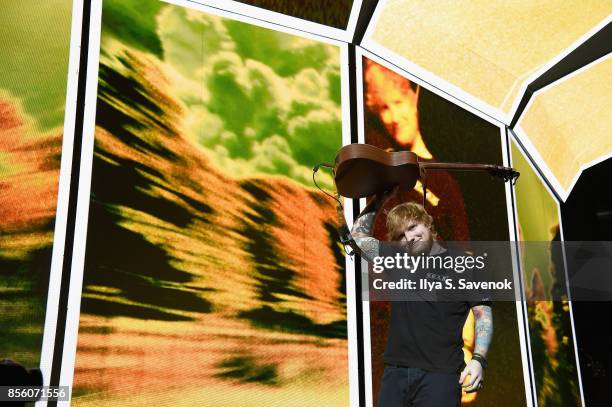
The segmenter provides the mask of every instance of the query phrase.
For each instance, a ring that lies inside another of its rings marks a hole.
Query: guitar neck
[[[452,163],[430,162],[419,162],[419,167],[426,169],[434,169],[457,170],[499,170],[506,169],[506,167],[488,164],[480,164],[458,163]]]
[[[419,162],[419,166],[421,170],[450,170],[473,171],[486,171],[493,175],[501,177],[506,181],[511,180],[518,177],[520,174],[513,168],[496,165],[488,164],[453,163],[429,162]]]

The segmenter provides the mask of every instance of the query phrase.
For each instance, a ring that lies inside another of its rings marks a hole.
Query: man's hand
[[[461,373],[459,381],[462,385],[466,393],[471,393],[479,390],[484,382],[484,370],[482,366],[478,360],[472,359],[466,366]],[[465,383],[466,379],[469,374],[469,380]]]

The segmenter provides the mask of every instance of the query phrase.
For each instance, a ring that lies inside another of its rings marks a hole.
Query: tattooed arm
[[[362,211],[354,223],[351,231],[351,235],[363,253],[366,260],[370,261],[379,255],[379,240],[373,237],[373,233],[374,223],[379,210],[384,206],[385,202],[397,192],[398,188],[396,187],[390,191],[376,196]]]
[[[373,237],[372,234],[376,212],[369,212],[359,216],[355,222],[351,231],[351,235],[359,247],[361,249],[366,260],[370,261],[379,255],[379,240]]]
[[[492,310],[490,306],[486,305],[479,305],[472,307],[475,319],[475,342],[474,355],[479,354],[479,357],[474,357],[466,366],[460,376],[459,380],[463,385],[467,393],[477,391],[480,387],[484,377],[484,368],[483,363],[487,363],[477,360],[481,357],[485,358],[492,339],[493,331],[493,327]],[[469,374],[470,378],[465,384],[464,381]]]
[[[492,339],[493,331],[493,327],[492,310],[490,306],[484,305],[479,305],[472,308],[475,319],[475,337],[476,335],[474,352],[483,356],[485,358]]]

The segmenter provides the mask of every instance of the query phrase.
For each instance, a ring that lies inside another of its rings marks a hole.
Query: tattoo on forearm
[[[372,236],[373,232],[374,222],[376,214],[375,212],[368,212],[358,217],[354,223],[351,233],[355,241],[362,251],[365,259],[370,261],[379,255],[379,241]]]
[[[379,241],[372,237],[354,237],[355,241],[363,253],[363,257],[368,261],[372,261],[374,258],[379,256]]]
[[[368,237],[372,236],[375,214],[374,212],[370,212],[360,216],[354,223],[351,233],[352,233],[353,237]]]
[[[490,344],[492,339],[493,331],[493,327],[492,310],[490,306],[484,305],[480,305],[472,308],[475,319],[475,337],[476,335],[474,352],[486,356]]]

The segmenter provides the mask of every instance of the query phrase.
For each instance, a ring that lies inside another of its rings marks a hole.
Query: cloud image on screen
[[[273,405],[291,400],[300,405],[344,405],[348,403],[348,363],[344,253],[338,243],[335,205],[312,185],[311,165],[333,156],[342,144],[339,57],[338,47],[151,0],[140,4],[138,14],[129,2],[104,2],[97,99],[95,141],[86,254],[73,388],[74,405],[97,405],[101,402],[138,405],[238,405],[247,400],[253,405]],[[321,175],[321,185],[332,187],[331,176]]]

